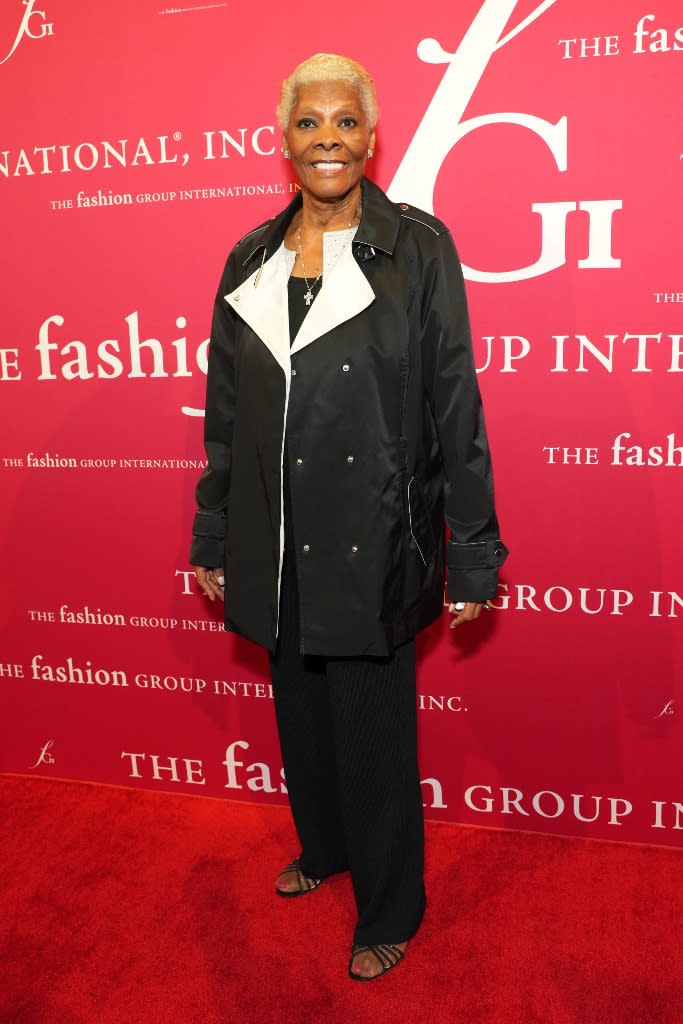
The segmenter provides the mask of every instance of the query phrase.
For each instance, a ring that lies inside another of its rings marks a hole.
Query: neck
[[[361,199],[361,187],[360,182],[347,195],[332,201],[321,200],[307,192],[302,192],[302,204],[300,227],[304,233],[309,234],[346,228],[354,222]]]

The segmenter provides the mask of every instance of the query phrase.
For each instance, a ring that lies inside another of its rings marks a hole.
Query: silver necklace
[[[304,299],[307,306],[310,306],[313,300],[313,289],[321,278],[323,271],[322,269],[311,285],[308,280],[306,273],[301,238],[301,223],[298,224],[296,236],[298,252],[300,259],[303,275],[307,290],[304,294]],[[350,222],[347,227],[351,228],[356,218],[361,213],[361,201],[360,199]]]

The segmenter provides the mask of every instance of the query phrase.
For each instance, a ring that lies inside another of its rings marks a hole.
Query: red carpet
[[[328,881],[310,896],[284,901],[272,892],[272,879],[297,850],[287,810],[240,803],[54,781],[2,777],[0,787],[3,828],[0,1022],[9,1024],[421,1024],[683,1024],[683,961],[681,950],[683,855],[677,851],[432,824],[427,826],[428,913],[401,966],[378,981],[359,985],[345,976],[354,917],[351,887],[346,875]]]

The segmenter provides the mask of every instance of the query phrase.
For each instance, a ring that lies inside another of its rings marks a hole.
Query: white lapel
[[[276,253],[231,293],[223,297],[233,309],[252,329],[271,352],[288,379],[290,372],[290,349],[287,289],[288,267],[284,250],[281,246]]]
[[[289,267],[284,247],[280,247],[275,254],[232,292],[224,297],[233,310],[248,324],[271,352],[288,378],[290,373],[290,354],[299,351],[336,327],[360,313],[374,301],[375,293],[354,258],[351,245],[348,245],[328,274],[324,275],[323,284],[305,319],[290,349],[287,286]]]
[[[374,292],[354,257],[350,243],[345,249],[328,274],[324,274],[322,287],[305,318],[291,348],[292,354],[299,351],[336,327],[352,318],[370,305],[375,299]]]

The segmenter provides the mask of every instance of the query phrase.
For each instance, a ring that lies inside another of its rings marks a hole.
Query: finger
[[[465,606],[465,602],[450,602],[448,609],[449,611],[454,617],[449,626],[451,630],[462,623]]]
[[[453,629],[467,621],[463,610],[455,615],[453,619],[450,624],[449,628]]]
[[[225,581],[224,570],[220,567],[213,569],[209,574],[209,578],[214,594],[222,601],[224,601],[225,592],[224,591]]]
[[[223,570],[215,570],[209,581],[215,597],[218,597],[221,602],[225,602],[225,579]]]
[[[195,567],[195,577],[199,588],[203,594],[211,600],[214,601],[216,596],[213,584],[212,583],[212,576],[211,572],[202,567]]]
[[[470,622],[479,617],[481,611],[482,605],[474,602],[467,602],[463,604],[459,603],[449,605],[449,608],[457,612],[449,628],[454,628],[466,622]]]

